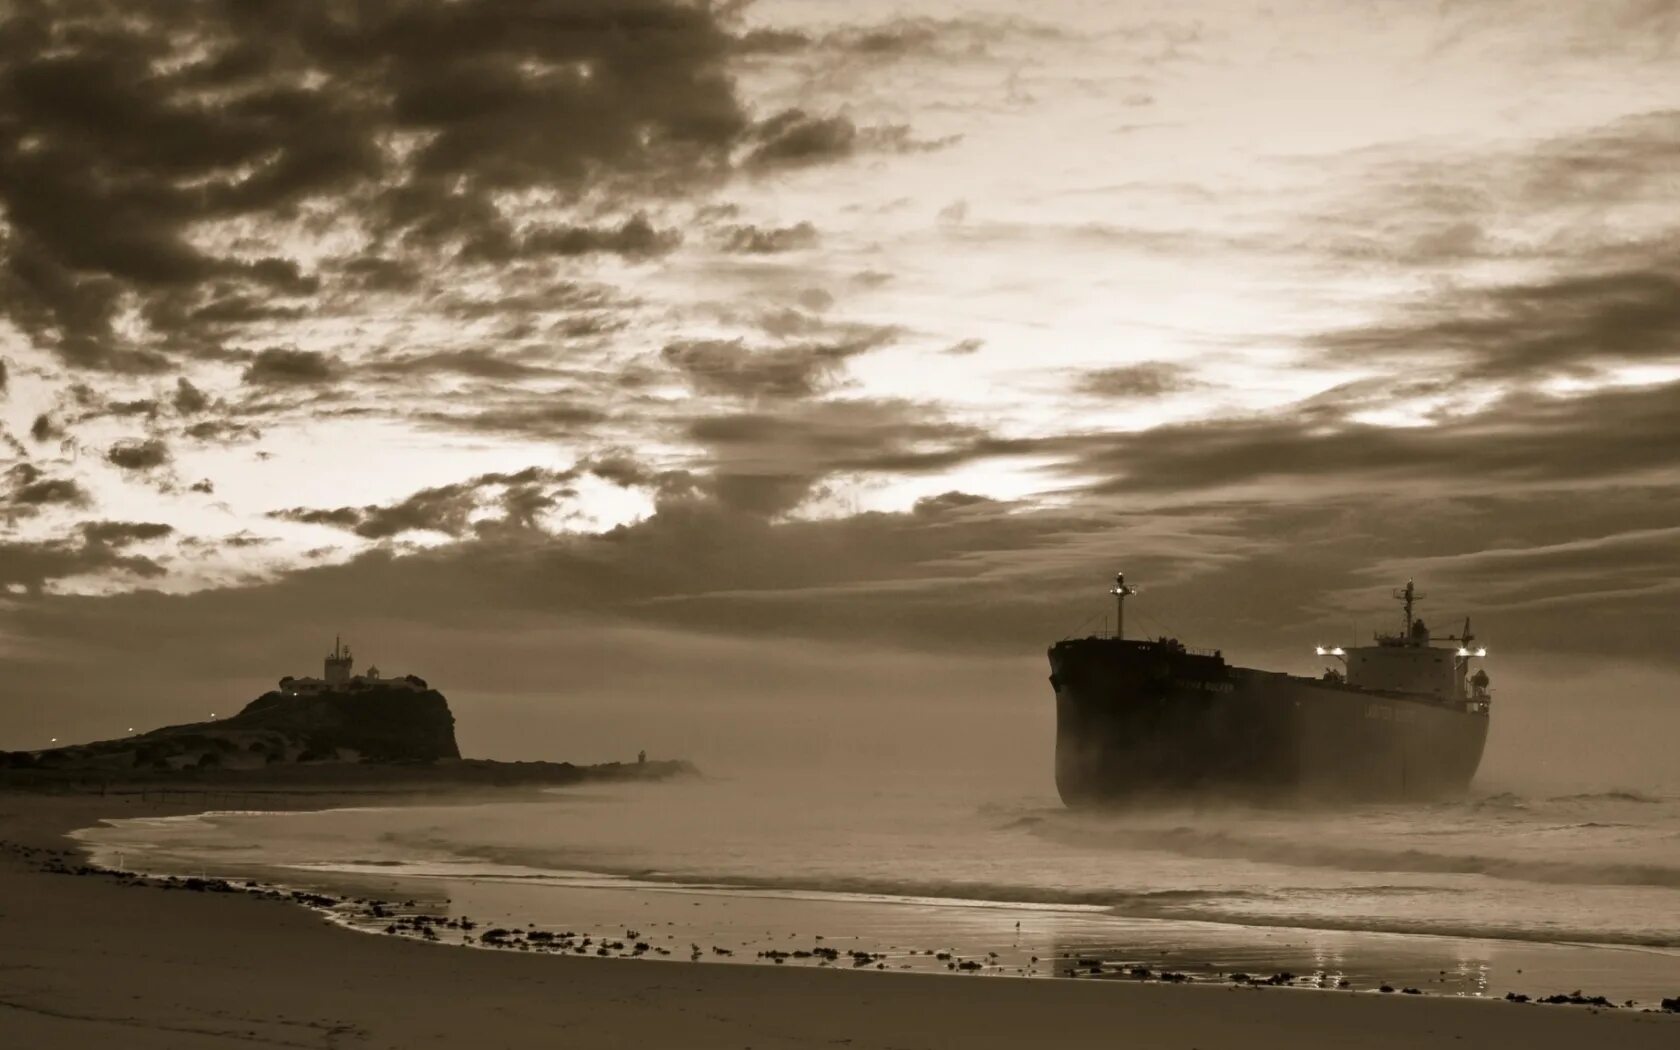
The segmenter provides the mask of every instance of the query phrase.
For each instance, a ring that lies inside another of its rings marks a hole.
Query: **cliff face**
[[[454,719],[442,694],[432,689],[418,690],[384,686],[329,693],[290,695],[276,690],[257,698],[231,719],[210,725],[241,730],[277,733],[305,747],[305,752],[326,758],[333,751],[353,751],[364,761],[428,761],[461,757],[454,733]]]

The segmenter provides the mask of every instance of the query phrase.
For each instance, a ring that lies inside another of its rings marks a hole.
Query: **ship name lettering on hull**
[[[1234,691],[1232,684],[1228,682],[1187,680],[1175,680],[1174,684],[1182,688],[1197,691],[1221,693],[1229,693]]]

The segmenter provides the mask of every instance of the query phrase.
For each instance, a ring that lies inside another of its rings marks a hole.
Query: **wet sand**
[[[1622,1047],[1673,1046],[1680,1038],[1680,1016],[1431,997],[1206,984],[1001,980],[825,968],[668,963],[461,949],[349,932],[296,905],[245,894],[197,893],[40,870],[70,845],[64,833],[110,817],[193,812],[203,801],[141,804],[138,799],[0,794],[0,798],[0,1044],[24,1047],[426,1046],[783,1047],[818,1045],[915,1048],[1109,1043],[1258,1050],[1268,1047],[1475,1045],[1575,1046],[1602,1040]],[[296,808],[368,803],[365,796],[292,796]]]

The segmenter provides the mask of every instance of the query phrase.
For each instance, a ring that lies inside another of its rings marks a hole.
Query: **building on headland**
[[[334,692],[351,692],[375,688],[407,690],[418,692],[427,690],[429,686],[425,680],[413,675],[390,678],[382,676],[377,666],[370,666],[363,675],[354,675],[354,662],[350,647],[335,636],[335,648],[325,657],[323,676],[318,678],[285,676],[279,680],[280,690],[290,696]]]
[[[329,688],[342,688],[347,686],[352,675],[353,667],[353,660],[349,647],[343,645],[341,637],[335,636],[335,649],[324,659],[324,680]]]

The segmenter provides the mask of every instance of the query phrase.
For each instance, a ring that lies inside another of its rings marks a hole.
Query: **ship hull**
[[[1192,653],[1157,643],[1095,638],[1057,644],[1049,653],[1057,707],[1056,785],[1068,806],[1110,805],[1165,794],[1201,793],[1290,798],[1319,802],[1431,799],[1464,793],[1479,766],[1489,725],[1485,704],[1357,689],[1339,683],[1229,666],[1218,655]]]

